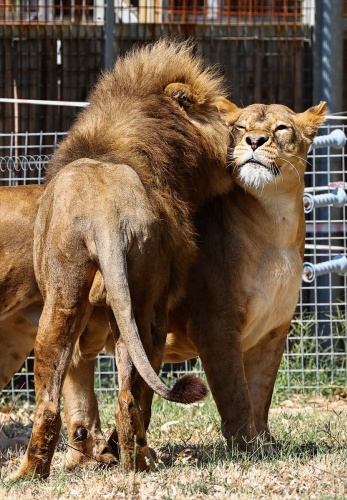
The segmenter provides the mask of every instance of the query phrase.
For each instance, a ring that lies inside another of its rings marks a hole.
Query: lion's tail
[[[125,242],[121,240],[121,235],[119,235],[120,240],[115,244],[115,235],[112,237],[102,238],[103,244],[98,250],[99,261],[109,302],[113,311],[121,335],[130,356],[137,370],[146,383],[160,396],[170,401],[186,404],[190,404],[203,399],[207,394],[207,388],[203,381],[198,377],[191,375],[184,376],[177,381],[174,386],[170,389],[162,382],[154,370],[149,361],[143,346],[138,330],[133,313],[127,275],[126,248]],[[106,246],[104,242],[109,242]]]

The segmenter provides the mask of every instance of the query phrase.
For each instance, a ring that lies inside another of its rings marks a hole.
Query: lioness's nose
[[[246,140],[247,144],[249,144],[252,148],[254,150],[263,145],[268,139],[268,137],[264,136],[247,136],[245,140]]]

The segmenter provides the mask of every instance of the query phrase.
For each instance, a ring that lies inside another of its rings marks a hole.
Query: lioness
[[[117,61],[112,72],[103,75],[89,97],[90,105],[80,113],[66,138],[60,144],[46,170],[46,187],[40,202],[34,229],[34,270],[44,303],[35,344],[35,385],[37,406],[32,434],[23,462],[13,477],[47,477],[61,425],[59,406],[60,393],[76,343],[86,326],[95,305],[107,305],[110,324],[115,337],[120,386],[116,415],[118,441],[124,468],[146,470],[154,464],[148,448],[144,428],[148,426],[153,390],[169,400],[186,403],[194,402],[205,396],[205,386],[194,377],[184,377],[170,390],[157,378],[166,340],[168,303],[176,301],[182,293],[185,277],[196,254],[193,215],[213,195],[226,191],[230,186],[230,174],[226,166],[229,131],[219,116],[218,103],[226,93],[222,79],[210,69],[204,69],[201,58],[193,56],[191,44],[162,40],[152,45],[135,50]],[[87,439],[87,431],[80,433],[78,425],[76,439]],[[106,340],[100,335],[100,349]]]
[[[170,333],[167,338],[164,361],[182,361],[200,355],[209,385],[221,416],[223,434],[228,441],[235,440],[243,447],[255,436],[262,435],[271,441],[268,423],[268,413],[275,380],[285,345],[286,337],[297,302],[302,273],[302,262],[304,250],[305,224],[303,204],[304,176],[308,149],[319,127],[325,121],[326,103],[322,102],[303,113],[296,114],[285,106],[257,104],[233,111],[229,118],[235,143],[230,158],[233,174],[234,187],[230,193],[214,200],[205,207],[198,218],[198,231],[200,235],[199,257],[190,274],[187,294],[184,301],[170,313]]]
[[[42,300],[36,281],[32,262],[33,230],[37,209],[36,203],[42,192],[42,186],[34,186],[20,187],[0,187],[0,211],[2,215],[0,223],[1,230],[0,245],[1,258],[0,263],[0,291],[1,295],[0,308],[0,347],[0,390],[2,390],[22,364],[33,348],[37,330],[35,326],[22,316],[22,312],[31,308],[33,303]],[[10,447],[24,446],[27,440],[21,438],[8,439],[0,428],[0,450],[4,450]],[[37,322],[40,314],[40,309],[38,313]]]

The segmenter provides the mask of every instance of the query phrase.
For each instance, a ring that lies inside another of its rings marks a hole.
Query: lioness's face
[[[307,151],[319,126],[324,122],[326,105],[323,103],[304,112],[297,114],[283,105],[267,105],[255,104],[242,109],[233,110],[229,116],[232,136],[234,143],[234,147],[231,151],[231,156],[234,179],[236,183],[252,191],[263,191],[265,187],[273,185],[277,188],[284,182],[287,188],[292,182],[300,183],[305,172]]]

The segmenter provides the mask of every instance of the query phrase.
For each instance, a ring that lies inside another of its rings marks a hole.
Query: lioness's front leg
[[[268,333],[263,340],[244,353],[244,362],[247,381],[252,401],[256,428],[259,434],[264,434],[271,441],[273,441],[268,425],[268,415],[272,397],[275,382],[279,367],[286,344],[286,338],[290,325],[286,325]]]
[[[211,391],[221,417],[222,432],[229,444],[235,443],[243,450],[248,449],[252,446],[251,442],[257,435],[254,419],[253,408],[243,363],[242,345],[239,331],[231,331],[232,320],[229,324],[230,317],[226,318],[223,310],[220,314],[205,310],[205,315],[201,310],[199,315],[190,318],[188,325],[188,334],[190,339],[195,345],[201,359]],[[213,332],[213,341],[211,341],[211,332]],[[230,357],[225,353],[231,353]]]

